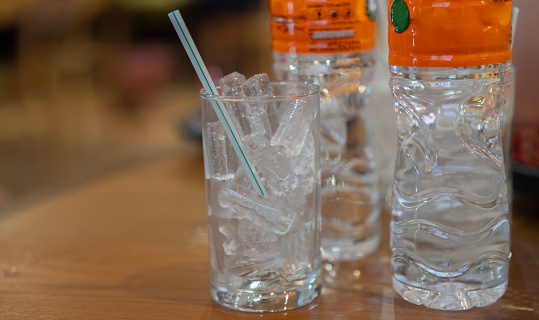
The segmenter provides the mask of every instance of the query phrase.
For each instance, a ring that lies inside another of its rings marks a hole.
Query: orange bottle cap
[[[270,0],[272,45],[274,51],[285,53],[301,54],[340,53],[364,51],[372,49],[374,45],[376,6],[376,0],[358,0],[354,1],[344,0]]]
[[[389,0],[389,64],[398,66],[419,67],[461,67],[485,65],[505,62],[511,60],[511,38],[512,0]]]

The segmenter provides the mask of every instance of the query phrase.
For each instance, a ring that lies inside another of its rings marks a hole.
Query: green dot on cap
[[[394,27],[395,32],[400,33],[404,32],[408,28],[410,20],[410,15],[408,7],[406,3],[402,0],[394,0],[390,8],[390,18],[392,23]]]

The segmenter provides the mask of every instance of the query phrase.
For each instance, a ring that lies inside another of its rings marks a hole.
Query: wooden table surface
[[[285,313],[259,315],[232,311],[213,303],[210,294],[203,168],[201,155],[194,153],[175,153],[150,162],[140,163],[55,192],[0,213],[0,319],[237,319],[241,318],[298,319],[539,319],[539,255],[537,250],[539,234],[538,212],[526,212],[529,208],[519,199],[515,199],[511,269],[508,290],[503,298],[491,306],[458,312],[444,312],[431,310],[405,302],[393,291],[390,280],[388,237],[388,213],[383,214],[383,240],[379,250],[358,262],[328,266],[324,273],[325,284],[322,295],[311,305]]]

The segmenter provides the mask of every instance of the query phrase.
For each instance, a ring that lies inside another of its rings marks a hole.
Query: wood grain
[[[517,206],[522,212],[514,212],[513,237],[513,259],[511,263],[509,288],[505,296],[494,305],[462,312],[443,312],[431,310],[405,302],[393,291],[390,281],[388,231],[388,213],[383,216],[383,241],[379,250],[357,262],[325,266],[323,294],[311,305],[287,313],[256,315],[228,310],[214,303],[210,297],[203,166],[201,156],[196,153],[172,155],[156,161],[127,168],[55,193],[41,200],[22,207],[0,219],[0,319],[242,319],[246,318],[287,319],[529,319],[538,318],[539,258],[537,252],[539,225],[533,215],[526,212],[527,206]]]

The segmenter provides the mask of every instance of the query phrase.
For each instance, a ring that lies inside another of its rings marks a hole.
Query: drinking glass
[[[215,302],[232,309],[251,312],[274,312],[290,310],[310,303],[319,295],[321,282],[320,241],[320,181],[319,148],[320,123],[319,118],[319,86],[295,82],[275,82],[270,84],[271,95],[263,97],[253,97],[240,94],[233,96],[212,95],[201,91],[204,156],[210,253],[211,293]],[[213,107],[216,103],[225,108],[231,119],[230,125],[236,130],[241,153],[234,150]],[[238,159],[238,154],[245,158],[265,191],[264,195],[259,194],[253,187],[245,168]]]

